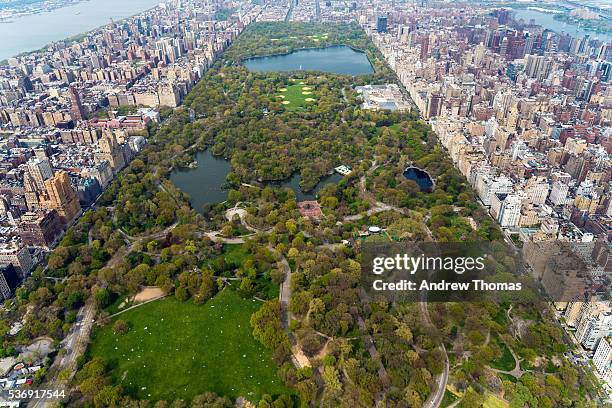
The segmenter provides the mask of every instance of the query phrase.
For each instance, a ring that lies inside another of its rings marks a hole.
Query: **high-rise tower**
[[[81,210],[77,194],[71,183],[69,175],[64,171],[60,171],[55,174],[55,176],[45,181],[45,185],[49,199],[45,202],[45,206],[48,208],[57,210],[64,224],[69,225],[80,215]]]
[[[79,95],[77,90],[73,86],[69,86],[69,92],[71,103],[71,116],[74,121],[83,121],[86,117],[85,112]]]

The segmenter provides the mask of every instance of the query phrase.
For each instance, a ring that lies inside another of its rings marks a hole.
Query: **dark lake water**
[[[196,154],[197,167],[175,170],[170,174],[170,179],[180,190],[189,195],[191,205],[197,212],[202,212],[203,206],[207,204],[215,204],[226,200],[228,191],[224,189],[226,175],[230,172],[231,168],[229,161],[219,157],[216,157],[208,150]],[[303,192],[300,188],[299,184],[300,180],[299,174],[296,173],[290,178],[284,181],[272,182],[268,184],[275,187],[285,187],[294,190],[298,201],[309,200],[315,199],[318,191],[324,186],[330,183],[336,183],[342,179],[342,175],[335,173],[325,177],[317,184],[314,189],[308,192]]]
[[[225,201],[227,198],[227,190],[223,189],[225,182],[226,175],[230,172],[231,168],[229,161],[222,158],[213,156],[209,150],[199,152],[196,156],[198,167],[175,170],[171,173],[170,180],[181,190],[190,196],[190,201],[191,205],[196,211],[201,212],[204,204],[213,204]]]
[[[312,200],[316,199],[316,195],[321,188],[328,184],[334,184],[339,182],[343,177],[343,176],[337,173],[326,176],[320,180],[313,190],[307,192],[303,192],[299,186],[300,178],[299,174],[296,173],[289,179],[282,181],[268,183],[275,187],[282,187],[291,188],[296,193],[296,197],[297,201]]]
[[[374,71],[365,53],[353,49],[347,46],[333,46],[323,48],[299,50],[288,54],[271,56],[249,58],[242,62],[249,70],[257,72],[283,72],[300,70],[311,71],[319,71],[339,74],[352,75],[361,75],[374,73]]]
[[[431,191],[433,187],[434,183],[432,179],[428,173],[416,167],[409,167],[404,171],[403,175],[409,180],[414,180],[422,191]]]

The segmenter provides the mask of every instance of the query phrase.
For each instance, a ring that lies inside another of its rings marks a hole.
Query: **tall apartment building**
[[[425,118],[428,119],[439,116],[441,115],[444,98],[440,93],[429,93],[427,96],[425,114]]]
[[[557,181],[553,183],[551,190],[550,201],[555,205],[565,205],[566,201],[569,190],[569,185],[561,181]]]
[[[68,92],[71,102],[71,111],[70,109],[72,119],[76,122],[84,120],[86,117],[85,111],[82,104],[80,96],[77,91],[75,87],[69,86]]]
[[[524,190],[528,198],[531,203],[539,205],[543,205],[545,202],[549,192],[549,185],[545,177],[531,177],[527,182]]]
[[[98,162],[107,161],[112,168],[115,174],[121,170],[126,165],[122,147],[117,140],[115,134],[111,132],[107,132],[99,141],[98,144],[99,152],[96,153],[96,161]]]
[[[388,28],[387,27],[387,17],[385,16],[379,16],[377,19],[377,32],[382,33],[386,33]]]
[[[516,194],[496,193],[491,195],[491,214],[497,221],[502,228],[513,228],[518,226],[521,213],[522,202],[520,197]]]
[[[0,245],[0,265],[7,265],[12,264],[17,270],[19,275],[22,277],[29,273],[34,265],[33,260],[27,247],[13,242],[11,242]]]
[[[586,300],[582,297],[568,303],[567,307],[564,313],[564,317],[568,326],[573,327],[577,327],[583,318],[588,318],[609,308],[606,302],[595,296],[594,296]]]
[[[45,210],[34,213],[26,213],[21,216],[18,226],[19,234],[25,245],[41,247],[47,249],[52,248],[62,235],[64,225],[57,211],[53,209],[51,210]]]
[[[584,303],[579,314],[576,327],[576,339],[587,349],[594,350],[600,339],[610,335],[612,331],[612,309],[609,302],[603,301],[596,297],[592,297],[589,301]]]
[[[534,55],[526,55],[526,61],[525,72],[530,78],[534,78],[540,80],[546,79],[552,70],[553,62],[550,57]]]
[[[52,177],[53,175],[53,171],[52,166],[50,162],[47,158],[42,159],[35,157],[30,159],[27,163],[27,171],[29,175],[37,187],[42,190],[44,189],[44,181]]]
[[[477,175],[475,182],[475,188],[484,205],[488,207],[491,206],[492,198],[494,194],[510,194],[513,190],[513,183],[509,178],[502,176],[494,177],[487,173],[481,173]]]
[[[7,265],[0,265],[0,297],[3,299],[9,299],[12,295],[13,291],[17,286],[20,280],[20,279],[15,268],[11,263]]]
[[[27,207],[31,212],[41,208],[41,202],[46,199],[45,182],[47,180],[53,176],[53,170],[50,162],[47,157],[42,158],[37,156],[38,157],[31,158],[27,163],[26,171],[24,174],[24,194]]]
[[[35,211],[41,208],[41,199],[44,198],[44,183],[43,185],[43,189],[39,188],[33,178],[28,172],[26,172],[23,179],[24,185],[24,196],[27,208],[31,211]]]
[[[608,337],[604,337],[599,343],[596,349],[595,353],[593,357],[593,362],[597,370],[602,376],[602,377],[608,381],[612,381],[612,338]]]
[[[429,36],[424,36],[421,41],[420,54],[420,60],[422,61],[426,61],[428,56],[429,46]]]
[[[55,209],[65,225],[70,225],[81,213],[81,209],[76,191],[72,186],[70,178],[67,172],[63,171],[59,171],[53,178],[45,181],[45,185],[48,196],[48,200],[44,204],[46,208]]]
[[[566,173],[562,172],[557,172],[552,174],[552,187],[549,198],[551,202],[555,205],[561,205],[565,204],[567,196],[569,189],[569,183],[572,179],[570,175]]]

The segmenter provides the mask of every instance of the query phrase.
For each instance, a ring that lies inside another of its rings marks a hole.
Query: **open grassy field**
[[[282,103],[286,110],[290,111],[303,110],[308,105],[314,103],[316,99],[313,91],[313,87],[307,85],[300,82],[297,82],[284,88],[280,88],[277,97]]]
[[[247,252],[242,244],[224,244],[223,251],[223,255],[226,262],[236,265],[242,265],[248,257],[248,253]]]
[[[252,313],[260,307],[260,303],[254,300],[245,300],[233,291],[226,289],[203,305],[197,305],[189,301],[182,303],[173,297],[147,304],[118,316],[129,323],[130,331],[124,335],[113,334],[112,324],[97,329],[88,353],[93,357],[101,357],[110,364],[114,381],[121,384],[127,393],[141,399],[158,400],[190,399],[203,392],[210,391],[235,398],[241,396],[256,402],[265,393],[272,395],[291,392],[277,376],[275,366],[271,359],[271,353],[252,337],[249,320]]]

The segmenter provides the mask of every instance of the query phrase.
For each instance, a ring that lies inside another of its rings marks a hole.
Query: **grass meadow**
[[[291,392],[279,378],[269,350],[265,349],[251,334],[250,317],[260,306],[260,302],[240,297],[236,292],[226,288],[202,306],[189,301],[182,303],[172,297],[150,303],[124,313],[114,319],[122,319],[129,323],[130,329],[126,335],[116,335],[112,329],[112,323],[96,330],[88,353],[92,357],[101,357],[110,365],[114,382],[121,385],[127,393],[140,399],[159,400],[189,399],[208,390],[234,398],[242,396],[257,403],[263,393],[274,395]]]

